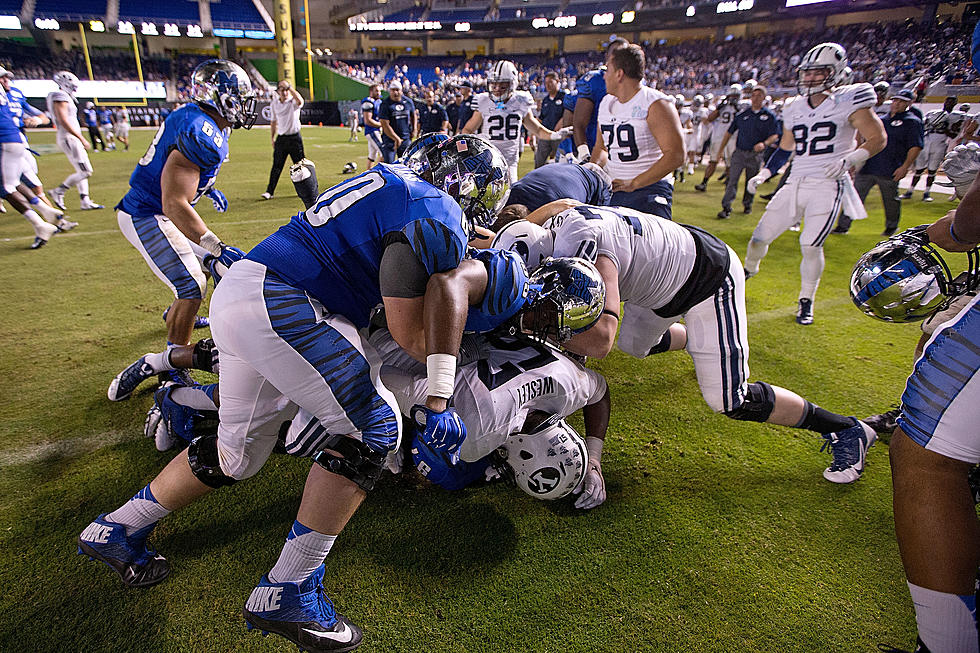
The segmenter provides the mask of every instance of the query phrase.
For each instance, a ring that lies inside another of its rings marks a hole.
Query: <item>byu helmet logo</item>
[[[544,467],[533,472],[530,476],[528,482],[528,488],[539,494],[545,494],[553,490],[558,484],[561,478],[560,471],[553,467]]]

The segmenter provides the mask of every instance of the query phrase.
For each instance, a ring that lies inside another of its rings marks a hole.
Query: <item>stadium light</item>
[[[687,9],[686,11],[686,15],[687,17],[691,17],[695,16],[696,12],[696,9],[694,5],[690,5]]]
[[[568,28],[575,27],[577,23],[577,17],[573,15],[569,16],[559,16],[554,19],[553,23],[554,27],[561,28]]]
[[[625,24],[632,23],[635,19],[635,11],[626,11],[622,13],[621,19],[621,23]]]
[[[150,22],[141,22],[141,33],[144,35],[159,35],[158,29],[154,23]]]
[[[106,30],[105,26],[103,22],[99,20],[91,20],[89,23],[89,27],[90,31],[95,32],[105,32]]]
[[[135,29],[133,25],[130,21],[118,21],[117,28],[118,33],[123,34],[135,34]]]
[[[203,38],[203,31],[200,25],[193,24],[195,25],[188,25],[186,29],[186,36],[193,38]]]
[[[466,32],[470,31],[471,27],[470,22],[457,22],[454,28],[456,32]]]
[[[180,33],[178,25],[170,23],[165,23],[164,28],[164,36],[180,36]]]
[[[609,25],[613,23],[614,19],[614,13],[605,13],[603,14],[596,14],[592,16],[592,24],[595,26]]]
[[[716,13],[730,13],[738,11],[745,11],[754,8],[754,0],[724,0],[726,1],[719,2],[716,8]]]
[[[0,29],[21,29],[21,22],[17,16],[0,16]]]
[[[50,18],[45,19],[39,18],[35,18],[34,23],[37,28],[43,30],[60,30],[60,23],[56,19]]]

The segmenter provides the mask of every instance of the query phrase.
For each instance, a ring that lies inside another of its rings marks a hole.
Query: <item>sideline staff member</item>
[[[305,156],[300,129],[300,111],[304,103],[302,96],[293,88],[287,80],[280,80],[277,86],[277,90],[270,103],[270,109],[272,113],[271,129],[273,148],[273,163],[267,188],[262,195],[262,199],[272,199],[288,154],[294,163],[299,163]]]

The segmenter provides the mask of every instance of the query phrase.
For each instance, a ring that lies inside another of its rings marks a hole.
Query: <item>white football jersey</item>
[[[951,113],[940,108],[926,113],[923,119],[924,135],[939,134],[946,136],[951,123]]]
[[[554,232],[554,257],[576,256],[594,262],[600,254],[611,259],[617,266],[621,299],[650,309],[660,308],[669,303],[688,281],[698,255],[694,238],[688,229],[677,223],[627,208],[580,206],[562,212],[543,225]]]
[[[682,128],[689,122],[693,122],[694,115],[691,109],[686,107],[682,107],[682,108],[678,110],[679,117]]]
[[[626,103],[620,102],[614,95],[608,94],[601,100],[598,111],[597,134],[601,134],[608,153],[608,162],[605,167],[607,173],[614,179],[630,180],[648,169],[662,157],[662,150],[650,130],[647,120],[649,108],[654,102],[663,100],[673,103],[672,97],[652,88],[641,86],[638,92]],[[672,178],[669,173],[664,179]]]
[[[712,123],[712,141],[720,143],[721,140],[739,111],[738,107],[726,102],[718,107],[718,115]]]
[[[519,432],[531,411],[542,411],[550,415],[568,416],[585,406],[599,401],[606,392],[606,381],[602,375],[585,367],[550,347],[511,337],[487,336],[485,341],[487,349],[486,358],[463,366],[457,370],[453,399],[454,407],[466,426],[467,435],[460,449],[460,457],[467,462],[477,461],[502,445],[507,436]],[[381,373],[384,384],[394,395],[402,413],[407,415],[414,405],[424,403],[428,394],[425,366],[404,353],[384,329],[372,335],[371,342],[377,349],[384,362]]]
[[[832,161],[836,161],[856,148],[856,130],[849,122],[850,116],[859,109],[875,107],[876,97],[871,84],[860,83],[838,87],[817,108],[811,108],[808,97],[798,96],[789,101],[783,108],[783,128],[793,134],[796,142],[793,164],[793,177],[811,176],[825,178],[824,167]]]
[[[481,93],[476,96],[476,106],[482,117],[482,122],[478,135],[488,140],[499,149],[508,165],[515,165],[520,157],[521,130],[524,118],[531,112],[535,105],[533,98],[527,91],[514,91],[506,102],[500,105],[491,99],[489,93]]]
[[[47,104],[48,112],[56,126],[58,136],[63,136],[69,133],[67,126],[62,124],[58,119],[54,109],[54,102],[68,102],[67,120],[68,124],[73,127],[79,133],[81,133],[80,126],[77,115],[76,99],[64,91],[59,89],[48,94],[47,99]]]
[[[697,129],[704,124],[706,124],[706,119],[710,112],[707,108],[703,107],[699,109],[692,112],[692,122]]]

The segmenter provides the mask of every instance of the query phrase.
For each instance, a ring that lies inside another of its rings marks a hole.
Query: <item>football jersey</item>
[[[48,112],[51,115],[56,127],[58,137],[62,137],[69,134],[68,126],[72,127],[75,132],[81,133],[80,126],[77,115],[76,102],[75,98],[64,91],[59,89],[48,94],[46,100]],[[56,102],[64,102],[68,103],[66,121],[68,125],[63,125],[58,118],[54,108]]]
[[[362,115],[365,113],[370,113],[372,118],[377,120],[380,107],[380,99],[374,99],[369,96],[363,99],[361,106]],[[364,122],[364,131],[365,135],[369,135],[381,129]]]
[[[487,286],[480,304],[469,308],[464,331],[484,333],[491,331],[501,326],[523,308],[529,293],[528,273],[524,259],[516,253],[506,250],[488,248],[479,250],[470,248],[468,258],[480,261],[486,267],[488,275]]]
[[[678,112],[679,117],[682,128],[689,122],[693,122],[693,117],[694,115],[690,108],[682,107]]]
[[[482,116],[482,122],[478,135],[491,142],[501,153],[505,161],[510,165],[516,164],[520,156],[521,132],[524,118],[530,113],[534,106],[534,100],[527,91],[514,91],[506,102],[498,103],[491,99],[489,93],[481,93],[476,96],[476,108]]]
[[[25,142],[22,134],[11,110],[11,105],[13,101],[1,87],[0,89],[0,143]]]
[[[213,185],[221,165],[228,153],[227,138],[215,121],[196,104],[188,104],[170,114],[157,131],[147,151],[139,161],[130,178],[130,189],[119,204],[119,208],[133,216],[163,215],[161,181],[162,171],[171,152],[176,149],[200,169],[197,192],[191,203],[196,203]]]
[[[606,382],[602,375],[585,367],[552,348],[522,339],[492,335],[486,337],[486,355],[484,359],[463,366],[457,370],[453,399],[454,407],[466,426],[467,434],[459,450],[463,461],[475,462],[494,451],[511,434],[519,432],[531,411],[542,411],[550,415],[567,416],[600,400],[606,391]],[[415,361],[400,349],[387,331],[382,330],[371,336],[370,342],[378,351],[384,363],[381,374],[385,386],[393,393],[401,411],[407,415],[414,404],[424,404],[428,393],[428,386],[424,364]]]
[[[595,146],[599,106],[606,94],[606,88],[603,69],[597,69],[587,73],[576,82],[577,99],[587,99],[593,102],[593,108],[586,132],[587,143],[590,151]]]
[[[128,109],[125,107],[116,110],[115,116],[117,124],[130,124],[130,117]]]
[[[690,307],[683,297],[706,297],[716,290],[720,281],[716,271],[721,268],[727,273],[728,259],[727,248],[716,238],[700,230],[624,207],[604,207],[580,206],[564,211],[542,225],[554,232],[554,257],[578,256],[594,263],[599,255],[607,256],[617,267],[621,300],[654,310],[668,306],[675,307],[679,298],[683,305],[680,310],[668,312],[665,316],[679,314]]]
[[[405,166],[382,164],[322,192],[311,208],[294,216],[288,223],[254,247],[246,258],[263,264],[288,284],[302,289],[321,302],[328,311],[345,316],[360,328],[368,325],[370,311],[382,301],[379,285],[379,268],[384,247],[394,240],[408,243],[430,275],[456,268],[466,252],[467,235],[460,206],[447,194],[424,181]]]
[[[38,116],[42,112],[29,103],[23,93],[15,87],[11,87],[7,93],[9,103],[8,108],[15,122],[18,127],[23,127],[23,118],[24,114],[31,116]]]
[[[98,125],[98,115],[97,111],[93,108],[87,108],[83,110],[83,114],[85,118],[87,126],[94,127]]]
[[[647,117],[650,106],[656,101],[665,100],[672,101],[671,97],[650,87],[641,86],[638,91],[629,101],[622,103],[613,95],[605,95],[600,104],[598,118],[599,129],[608,152],[608,161],[605,167],[606,172],[614,179],[630,180],[648,169],[661,158],[662,152],[660,147],[649,128]],[[670,179],[672,175],[668,174],[664,179]]]
[[[112,110],[108,108],[105,108],[98,111],[98,116],[100,124],[105,125],[112,125]]]
[[[732,123],[740,110],[738,106],[731,103],[725,102],[717,107],[718,115],[712,123],[712,140],[720,143],[729,127]]]
[[[695,131],[700,134],[702,129],[702,125],[707,124],[706,119],[710,112],[707,108],[703,107],[692,112],[692,121]]]
[[[856,131],[849,121],[849,117],[857,110],[874,107],[876,96],[870,84],[861,83],[837,87],[817,108],[811,108],[808,97],[796,96],[784,106],[783,115],[784,130],[792,132],[795,140],[795,153],[793,164],[793,177],[811,176],[825,178],[824,168],[829,162],[837,161],[856,148]]]
[[[950,112],[947,127],[947,135],[953,138],[958,137],[965,121],[969,118],[977,119],[975,115],[969,116],[964,112],[957,109],[952,112]]]

